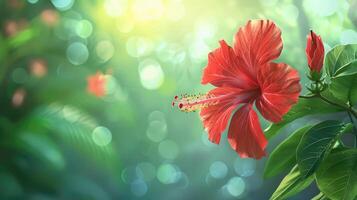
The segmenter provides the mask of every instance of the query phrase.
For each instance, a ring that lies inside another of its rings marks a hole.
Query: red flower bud
[[[308,62],[309,67],[311,71],[314,71],[320,73],[321,70],[323,66],[324,56],[324,48],[323,43],[321,37],[317,35],[316,35],[312,30],[309,35],[307,37],[306,54]]]

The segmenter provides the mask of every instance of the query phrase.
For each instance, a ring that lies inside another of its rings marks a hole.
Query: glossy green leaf
[[[328,199],[323,193],[319,193],[319,194],[312,198],[311,200],[328,200]]]
[[[268,139],[270,139],[278,133],[280,129],[281,129],[286,125],[291,122],[299,118],[304,117],[310,115],[320,114],[324,114],[336,112],[343,111],[343,109],[336,107],[325,102],[319,98],[317,97],[313,97],[315,98],[307,98],[309,99],[300,98],[298,103],[292,107],[292,109],[284,116],[282,121],[278,123],[271,124],[265,131],[265,134]]]
[[[325,66],[329,76],[331,83],[329,84],[327,92],[332,95],[337,99],[337,103],[344,104],[349,103],[354,106],[357,102],[357,44],[350,45],[343,45],[337,46],[327,53]]]
[[[296,152],[296,159],[302,176],[307,177],[313,174],[319,166],[321,162],[331,149],[338,138],[342,134],[346,127],[345,123],[337,121],[328,120],[317,124],[307,131],[301,139]]]
[[[335,77],[344,70],[342,69],[345,68],[352,63],[357,60],[357,45],[355,44],[350,44],[346,45],[339,45],[330,50],[326,55],[325,64],[326,71],[330,78],[331,77]]]
[[[276,147],[270,155],[264,169],[264,177],[268,178],[279,174],[280,173],[292,168],[296,163],[296,149],[302,137],[312,126],[307,126],[302,128],[301,128],[296,131],[293,133],[286,139]]]
[[[300,174],[298,167],[295,165],[288,175],[286,175],[276,190],[272,195],[270,199],[272,200],[276,200],[285,199],[298,193],[305,189],[307,187],[313,182],[314,178],[313,176],[307,177],[308,178],[303,178]]]
[[[316,179],[319,189],[329,198],[336,200],[342,199],[345,200],[354,200],[357,196],[357,149],[347,149],[343,151],[335,152],[331,153],[321,165],[319,169],[316,174]]]

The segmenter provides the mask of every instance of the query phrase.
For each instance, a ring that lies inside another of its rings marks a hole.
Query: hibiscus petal
[[[279,57],[281,53],[283,46],[281,36],[281,32],[279,28],[275,24],[275,23],[269,20],[249,20],[245,26],[239,29],[235,36],[235,42],[233,47],[236,55],[241,59],[245,66],[253,76],[256,74],[256,70],[261,66]]]
[[[220,47],[209,53],[208,58],[208,63],[203,73],[202,80],[202,84],[210,83],[217,87],[228,86],[242,88],[246,88],[253,87],[257,85],[256,81],[252,80],[253,79],[240,70],[240,65],[237,58],[232,49],[224,40],[220,40]]]
[[[277,122],[281,121],[283,115],[287,113],[290,110],[291,106],[297,102],[301,88],[299,83],[300,79],[299,76],[298,71],[294,69],[288,65],[284,63],[269,63],[264,67],[260,68],[258,75],[258,79],[260,84],[261,90],[261,96],[257,98],[256,102],[256,106],[263,116],[263,117],[272,122]]]
[[[248,157],[258,159],[266,155],[264,150],[267,145],[267,141],[263,132],[256,112],[252,108],[252,104],[245,104],[233,115],[228,132],[228,140],[233,149],[243,158]]]
[[[243,91],[238,88],[233,88],[224,87],[220,88],[217,88],[210,91],[209,94],[215,96],[219,100],[216,104],[210,105],[207,107],[201,109],[200,115],[204,126],[207,131],[209,136],[209,140],[217,144],[220,142],[222,132],[224,131],[226,127],[232,112],[235,110],[240,103],[246,103],[253,100],[252,99],[257,94],[253,91]]]

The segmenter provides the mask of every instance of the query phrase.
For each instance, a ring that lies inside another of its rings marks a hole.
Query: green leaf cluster
[[[333,120],[322,120],[315,124],[309,124],[297,130],[293,133],[274,149],[269,158],[265,167],[264,174],[266,178],[272,177],[283,173],[287,174],[270,198],[275,200],[282,199],[286,199],[301,192],[315,181],[320,191],[313,199],[352,200],[357,199],[357,141],[354,147],[345,145],[342,135],[349,134],[357,138],[356,125],[354,123],[357,119],[355,107],[357,102],[357,45],[339,45],[327,53],[324,68],[326,72],[325,83],[327,86],[325,90],[318,94],[306,96],[300,99],[298,103],[286,114],[281,122],[269,126],[265,132],[269,139],[278,134],[283,127],[297,119],[308,116],[324,119],[325,115],[333,116],[334,113],[343,113],[348,121],[337,118]]]

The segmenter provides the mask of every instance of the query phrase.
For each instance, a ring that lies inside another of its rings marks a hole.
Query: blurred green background
[[[333,0],[102,0],[0,0],[0,199],[99,199],[154,199],[268,199],[283,176],[264,181],[262,175],[265,159],[260,160],[242,159],[229,147],[224,135],[220,145],[211,144],[208,140],[197,113],[185,114],[170,106],[173,96],[185,93],[207,92],[212,87],[200,85],[201,72],[207,61],[208,52],[218,47],[218,40],[223,39],[230,43],[239,26],[243,26],[248,19],[263,18],[272,19],[281,28],[284,45],[283,55],[278,59],[289,64],[301,71],[302,84],[306,84],[305,38],[310,29],[321,35],[325,43],[326,51],[337,44],[357,43],[357,1]],[[87,93],[87,77],[98,71],[106,74],[106,96],[99,98]],[[291,130],[295,130],[300,124],[286,127],[283,134],[269,142],[268,151],[277,145]],[[304,193],[291,199],[308,199],[318,192],[311,186]],[[317,119],[309,118],[299,123],[312,122]]]

